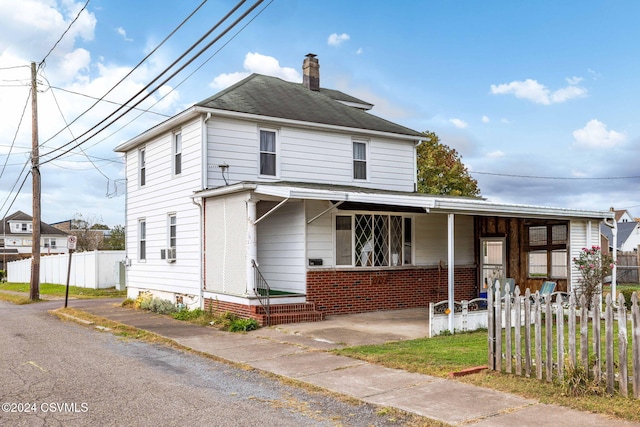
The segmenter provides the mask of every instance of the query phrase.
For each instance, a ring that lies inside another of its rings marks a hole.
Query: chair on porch
[[[552,281],[545,281],[542,285],[539,291],[539,294],[540,302],[543,303],[546,295],[550,295],[554,292],[557,285],[557,283]],[[532,295],[531,301],[535,301],[535,300]]]

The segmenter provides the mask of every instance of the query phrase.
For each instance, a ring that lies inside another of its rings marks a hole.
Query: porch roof
[[[317,200],[324,200],[336,202],[350,202],[381,205],[423,209],[427,213],[450,213],[466,215],[556,219],[591,219],[602,220],[614,218],[614,213],[608,210],[599,211],[595,210],[584,210],[516,204],[498,203],[478,198],[443,196],[418,193],[381,190],[357,187],[287,182],[271,183],[243,182],[227,186],[203,190],[195,193],[192,197],[197,198],[217,197],[240,192],[250,191],[256,194],[284,199]]]

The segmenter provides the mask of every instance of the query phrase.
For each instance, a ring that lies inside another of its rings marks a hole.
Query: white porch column
[[[247,285],[246,294],[253,294],[255,285],[255,276],[253,268],[253,261],[257,262],[257,227],[256,223],[257,211],[257,201],[250,198],[247,201],[247,247],[246,270],[247,279],[246,280]]]
[[[448,229],[447,227],[448,236],[448,307],[450,311],[448,317],[448,322],[449,330],[452,334],[454,331],[454,316],[455,312],[454,299],[454,270],[455,266],[454,257],[454,214],[449,213],[448,216]]]

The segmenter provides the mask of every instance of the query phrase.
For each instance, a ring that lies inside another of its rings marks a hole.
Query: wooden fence
[[[490,369],[522,376],[533,377],[550,382],[555,378],[564,378],[565,362],[575,367],[579,364],[589,369],[589,377],[601,384],[606,384],[606,389],[609,394],[617,392],[626,398],[629,394],[629,381],[632,385],[632,397],[640,399],[640,312],[637,293],[632,294],[630,316],[625,306],[624,296],[620,294],[615,305],[608,294],[602,312],[600,304],[594,304],[593,310],[588,311],[584,294],[577,304],[574,295],[559,292],[541,297],[537,291],[533,296],[527,288],[523,298],[517,286],[513,295],[501,298],[499,293],[490,288],[488,302],[488,360]],[[628,343],[627,330],[630,321],[632,343]],[[617,336],[614,338],[614,319],[617,320]],[[616,342],[618,350],[617,358],[613,358]],[[631,373],[627,371],[631,359]],[[514,315],[503,315],[503,311]],[[591,360],[589,353],[592,348]]]
[[[640,252],[623,252],[617,254],[617,272],[616,279],[619,284],[626,283],[639,283],[640,279],[639,275],[640,271]]]

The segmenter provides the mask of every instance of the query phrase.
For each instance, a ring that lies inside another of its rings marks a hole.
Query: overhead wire
[[[225,47],[233,40],[250,24],[268,8],[272,4],[274,0],[272,0],[263,8],[254,16],[234,34],[219,48],[202,63],[197,67],[183,79],[169,90],[167,93],[160,98],[148,108],[152,108],[166,98],[170,94],[177,89],[190,78],[205,65]],[[122,126],[89,147],[92,147],[104,141],[134,122],[144,114],[147,110],[143,110],[143,113],[136,116]]]
[[[45,62],[49,55],[53,52],[60,42],[75,23],[79,18],[82,13],[86,8],[90,1],[91,0],[87,0],[84,5],[77,14],[75,18],[72,21],[67,28],[55,43],[49,51],[45,56],[40,63],[39,67],[42,67],[45,63]]]
[[[175,28],[153,49],[142,59],[124,76],[92,105],[68,124],[70,126],[90,111],[103,100],[108,95],[121,84],[151,56],[161,47],[185,24],[187,23],[208,0],[203,0],[187,17],[183,19],[181,23]],[[39,145],[43,146],[47,143],[63,132],[65,128],[61,129],[52,136]],[[122,106],[125,104],[119,104]]]
[[[1,171],[0,169],[0,178],[2,178],[10,156],[11,156],[20,128],[22,124],[31,95],[31,89],[29,89],[29,92],[17,127],[8,153],[7,153],[5,161]]]
[[[543,176],[521,175],[516,174],[496,173],[476,171],[468,171],[472,174],[476,174],[514,178],[538,179],[549,180],[613,180],[636,179],[640,179],[640,176],[628,176],[606,177],[563,177]]]
[[[135,107],[144,101],[194,61],[219,40],[263,2],[265,0],[258,0],[247,10],[223,31],[211,41],[207,44],[175,71],[144,96],[132,105],[127,108],[129,109],[112,120],[83,141],[79,142],[72,147],[49,159],[40,163],[43,164],[54,160],[66,154],[94,137],[128,113]],[[246,0],[242,0],[210,30],[168,67],[163,72],[137,93],[125,104],[132,102],[142,93],[156,82],[183,58],[200,44],[203,39],[214,31],[236,11]],[[121,107],[112,113],[93,127],[81,135],[81,137],[94,130],[113,116],[124,107]],[[76,139],[45,154],[46,157],[78,140]]]

